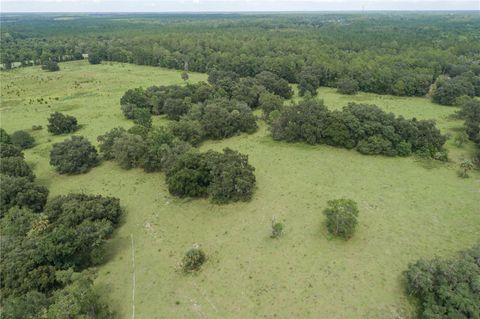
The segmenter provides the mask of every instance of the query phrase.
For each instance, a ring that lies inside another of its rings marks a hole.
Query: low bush
[[[206,259],[206,256],[202,249],[196,246],[194,246],[194,247],[187,251],[182,261],[182,267],[185,272],[191,272],[200,270],[201,267],[204,263]]]
[[[273,219],[272,217],[271,229],[272,227],[271,236],[269,237],[274,238],[278,238],[282,236],[283,234],[284,225],[281,223],[276,221],[275,216]]]

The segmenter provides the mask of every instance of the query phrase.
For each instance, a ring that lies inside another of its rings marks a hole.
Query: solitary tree
[[[352,200],[346,199],[337,199],[328,201],[328,206],[323,212],[327,218],[326,223],[327,229],[332,235],[340,237],[344,239],[348,239],[352,237],[357,224],[357,220],[358,212],[357,204]]]
[[[78,129],[77,120],[75,117],[63,114],[58,112],[55,112],[50,115],[48,129],[48,131],[55,135],[57,135],[74,132]]]
[[[61,174],[78,174],[87,172],[92,167],[99,163],[97,151],[93,145],[84,137],[80,136],[72,136],[71,139],[67,139],[63,142],[54,144],[50,154],[50,164]]]
[[[187,81],[189,78],[189,76],[187,72],[182,72],[181,77],[183,81]]]

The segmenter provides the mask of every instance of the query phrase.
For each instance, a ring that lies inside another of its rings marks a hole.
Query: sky
[[[206,12],[271,11],[340,11],[385,10],[478,10],[480,15],[480,0],[0,0],[0,12],[7,12]]]

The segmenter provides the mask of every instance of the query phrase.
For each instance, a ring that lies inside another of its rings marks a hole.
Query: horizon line
[[[448,9],[353,9],[349,10],[337,9],[333,9],[329,10],[301,10],[297,11],[293,10],[234,10],[230,11],[222,10],[209,10],[201,11],[203,10],[187,11],[178,10],[164,11],[0,11],[0,14],[7,13],[12,14],[33,13],[46,14],[50,13],[61,14],[80,14],[103,13],[114,13],[123,14],[127,13],[140,14],[178,13],[199,13],[203,14],[210,13],[223,13],[227,14],[234,13],[321,13],[340,12],[349,13],[356,12],[354,13],[371,12],[480,12],[480,9],[460,9],[456,10]]]

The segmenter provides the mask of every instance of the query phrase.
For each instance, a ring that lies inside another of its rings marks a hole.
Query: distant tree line
[[[31,17],[27,21],[17,17],[12,24],[9,18],[4,21],[1,40],[2,63],[7,66],[16,61],[27,64],[80,59],[87,53],[91,63],[95,64],[103,60],[165,67],[176,69],[210,73],[215,70],[235,73],[243,77],[254,77],[266,71],[274,74],[291,83],[298,83],[301,94],[308,92],[314,96],[319,86],[338,87],[340,92],[351,94],[357,91],[409,96],[423,96],[430,92],[435,102],[450,105],[453,97],[463,95],[479,95],[480,63],[478,57],[480,50],[476,32],[480,27],[480,21],[476,15],[467,13],[415,15],[417,14],[365,15],[367,16],[340,14],[284,15],[230,16],[218,15],[202,16],[178,15],[162,16],[162,30],[153,27],[158,16],[145,16],[135,24],[87,16],[69,21],[56,21]],[[83,25],[89,25],[87,31]]]
[[[385,112],[375,105],[370,105],[350,103],[340,111],[329,111],[321,100],[307,99],[298,103],[283,107],[270,122],[270,128],[274,139],[290,142],[305,142],[311,144],[326,144],[350,149],[354,148],[361,153],[369,155],[380,154],[390,156],[407,156],[415,153],[444,160],[446,156],[443,146],[446,139],[435,126],[435,122],[430,120],[418,120],[414,119],[408,120]]]

